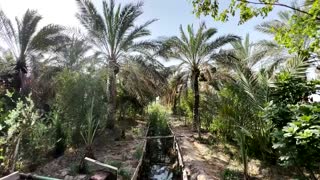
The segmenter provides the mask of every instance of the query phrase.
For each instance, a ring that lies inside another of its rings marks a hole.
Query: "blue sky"
[[[191,0],[144,0],[144,13],[139,20],[141,23],[154,18],[159,20],[150,25],[150,29],[152,32],[152,38],[155,38],[163,36],[171,36],[179,34],[179,27],[181,23],[185,27],[189,24],[193,24],[196,28],[201,22],[205,21],[208,27],[214,27],[218,29],[218,35],[231,34],[235,34],[241,36],[246,36],[244,35],[249,32],[251,41],[256,41],[264,39],[268,39],[273,38],[262,33],[256,31],[254,27],[264,21],[277,18],[277,12],[285,9],[281,8],[276,8],[271,12],[267,18],[263,19],[259,17],[249,21],[242,25],[238,25],[239,17],[231,17],[229,21],[224,23],[220,22],[215,22],[210,16],[197,18],[192,12],[193,8]],[[116,2],[126,3],[127,2],[138,2],[135,0],[116,0]],[[228,0],[224,0],[220,3],[224,8],[230,1]],[[101,0],[92,0],[97,6],[101,6]]]
[[[196,18],[192,12],[193,8],[190,0],[144,0],[144,13],[140,18],[138,23],[142,23],[148,20],[155,18],[160,19],[149,27],[153,35],[149,38],[157,38],[161,36],[171,36],[179,34],[179,26],[181,23],[184,27],[188,24],[194,24],[196,27],[200,22],[205,21],[208,26],[218,28],[218,35],[230,34],[234,34],[245,37],[246,32],[250,34],[251,43],[264,39],[271,39],[273,38],[257,31],[256,31],[254,27],[264,21],[277,18],[277,13],[282,10],[286,10],[286,9],[277,7],[269,14],[267,18],[263,19],[259,17],[249,21],[242,25],[238,25],[239,17],[230,18],[230,21],[225,23],[218,22],[214,22],[211,17],[206,17]],[[75,17],[78,8],[75,0],[0,0],[0,7],[6,14],[10,18],[14,21],[15,16],[21,17],[27,9],[37,9],[39,13],[44,17],[39,26],[42,26],[51,23],[60,24],[65,26],[78,27],[80,26],[78,21]],[[100,10],[102,5],[102,0],[92,0]],[[114,0],[118,3],[138,2],[136,0]],[[222,6],[226,6],[231,0],[219,0],[222,2]],[[291,0],[280,0],[281,3],[290,4]],[[166,63],[166,65],[170,65],[172,63]],[[303,0],[298,0],[296,1],[300,2]]]
[[[248,32],[252,41],[255,41],[263,39],[271,39],[266,35],[255,31],[254,27],[263,21],[265,21],[261,18],[255,18],[238,27],[238,17],[231,18],[229,22],[224,23],[218,22],[214,22],[211,17],[205,17],[197,18],[192,12],[193,9],[191,0],[144,0],[144,14],[140,17],[138,24],[154,18],[159,19],[157,22],[153,23],[150,27],[152,34],[151,38],[156,38],[160,36],[169,36],[178,35],[179,31],[177,30],[181,23],[184,27],[188,24],[192,24],[196,27],[200,22],[205,21],[208,26],[218,28],[218,35],[229,34],[234,34],[243,36]],[[78,9],[75,0],[0,0],[0,6],[11,19],[18,15],[20,18],[27,8],[33,9],[37,9],[43,17],[42,25],[53,23],[61,24],[67,26],[79,26],[78,22],[74,15],[75,15]],[[275,8],[265,20],[276,19],[278,10],[285,10],[282,8]],[[118,3],[138,2],[136,0],[114,0]],[[93,0],[97,7],[101,8],[102,0]],[[221,0],[223,6],[230,2],[229,0]],[[280,2],[288,3],[290,0],[284,0]]]
[[[194,24],[195,27],[199,25],[202,20],[206,22],[207,26],[214,27],[218,29],[218,35],[229,34],[235,34],[241,36],[245,36],[246,32],[250,34],[250,39],[253,41],[264,39],[270,39],[271,37],[256,31],[254,27],[258,24],[264,21],[262,18],[255,18],[249,21],[242,25],[238,25],[239,17],[231,17],[229,22],[224,23],[220,22],[215,22],[210,16],[197,18],[192,12],[193,8],[191,0],[144,0],[144,13],[141,18],[141,22],[154,18],[159,19],[159,20],[150,26],[152,33],[152,37],[179,35],[179,27],[181,23],[185,27],[189,24]],[[279,8],[275,8],[275,10],[269,14],[269,15],[265,20],[273,19],[277,17],[277,12],[284,9]],[[225,5],[231,1],[226,0],[222,0],[222,6],[227,6]],[[134,0],[120,0],[120,2],[134,2]],[[98,5],[100,0],[93,0]]]

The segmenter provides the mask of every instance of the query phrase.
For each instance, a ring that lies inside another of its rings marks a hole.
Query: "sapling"
[[[97,131],[99,125],[99,121],[96,121],[93,116],[94,100],[94,98],[93,97],[91,104],[91,106],[87,114],[86,121],[87,119],[85,127],[81,132],[81,135],[84,141],[85,145],[85,151],[84,156],[81,161],[80,163],[79,170],[81,172],[85,171],[85,167],[84,158],[87,157],[92,158],[90,159],[95,159],[93,149],[93,145],[94,141]]]
[[[248,159],[247,155],[246,138],[247,136],[250,137],[252,136],[251,133],[242,127],[240,127],[240,128],[234,131],[235,135],[235,139],[237,142],[240,148],[241,159],[244,167],[243,169],[244,173],[244,179],[247,180],[249,179],[248,172]]]

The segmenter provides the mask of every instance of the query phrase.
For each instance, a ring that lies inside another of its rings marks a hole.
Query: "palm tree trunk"
[[[173,99],[173,104],[172,111],[173,115],[176,115],[177,111],[176,112],[177,101],[176,92]]]
[[[198,130],[198,135],[200,139],[201,137],[201,131],[200,133],[201,127],[199,115],[199,106],[200,102],[199,87],[199,82],[198,80],[200,72],[198,71],[197,70],[194,74],[193,84],[194,98],[193,116],[193,130]]]
[[[108,107],[107,124],[107,128],[112,129],[114,128],[116,111],[116,98],[117,94],[116,87],[116,76],[119,70],[119,68],[117,65],[115,60],[110,60],[109,67],[109,73],[108,91]]]

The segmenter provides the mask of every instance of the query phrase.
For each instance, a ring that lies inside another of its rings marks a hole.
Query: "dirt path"
[[[178,121],[171,121],[170,123],[173,130],[176,135],[185,136],[183,137],[178,137],[177,139],[181,149],[183,158],[185,165],[189,171],[191,179],[200,179],[215,180],[219,180],[221,172],[223,171],[230,162],[230,158],[222,153],[214,156],[211,150],[205,145],[201,144],[195,140],[196,133],[190,131],[188,127],[184,126],[182,122]]]
[[[181,149],[184,163],[186,168],[187,168],[191,178],[191,180],[216,180],[223,179],[223,174],[226,172],[234,172],[233,176],[228,173],[228,179],[242,179],[242,165],[236,157],[239,155],[237,149],[233,146],[229,144],[220,142],[215,142],[214,145],[210,145],[201,143],[196,139],[198,133],[190,131],[190,127],[184,126],[184,122],[171,118],[170,123],[171,127],[175,135],[178,135],[177,139]],[[252,179],[271,180],[287,180],[292,179],[297,176],[292,169],[286,169],[276,165],[272,166],[265,166],[258,160],[250,159],[248,163],[248,172]],[[203,139],[210,139],[210,133],[202,133]]]

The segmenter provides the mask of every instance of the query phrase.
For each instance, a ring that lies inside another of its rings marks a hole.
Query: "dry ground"
[[[237,177],[233,179],[242,179],[243,176],[241,174],[242,170],[242,166],[237,157],[238,155],[238,151],[234,146],[220,142],[215,142],[214,145],[210,145],[199,142],[196,138],[198,133],[190,131],[190,127],[184,126],[184,122],[171,119],[170,124],[175,134],[183,136],[184,137],[177,137],[182,153],[183,158],[185,165],[190,173],[191,179],[213,180],[217,180],[222,179],[222,174],[225,169],[230,169],[228,170],[239,172]],[[289,176],[288,177],[289,171],[277,166],[273,167],[263,167],[260,161],[256,160],[250,160],[249,165],[249,175],[254,179],[273,180],[277,180],[294,179]],[[203,138],[205,139],[212,138],[212,134],[211,136],[210,133],[203,133]]]
[[[146,122],[142,121],[136,121],[130,123],[123,121],[118,127],[117,129],[125,129],[126,134],[125,139],[115,140],[115,137],[120,136],[119,130],[111,131],[106,131],[106,133],[101,133],[97,138],[94,144],[94,153],[96,160],[97,160],[103,163],[114,165],[119,167],[121,171],[128,175],[128,178],[120,176],[118,179],[128,179],[129,175],[131,177],[138,163],[139,150],[142,146],[143,142],[141,139],[137,138],[145,135],[146,127]],[[62,156],[49,162],[41,167],[38,168],[34,173],[38,175],[50,176],[53,177],[71,180],[74,179],[85,179],[88,177],[85,175],[79,175],[75,174],[74,170],[80,159],[84,150],[83,148],[75,149],[69,148],[66,153]]]

